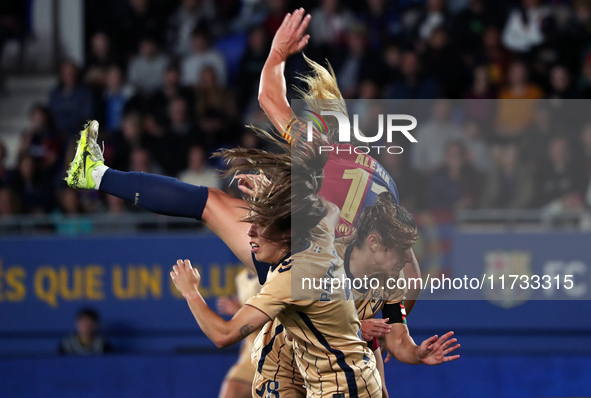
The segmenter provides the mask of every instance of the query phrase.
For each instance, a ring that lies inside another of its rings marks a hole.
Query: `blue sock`
[[[110,194],[134,203],[140,207],[155,213],[172,216],[201,219],[208,197],[208,188],[203,186],[196,186],[181,182],[175,178],[140,172],[122,172],[108,168],[105,173],[100,184],[100,191]]]

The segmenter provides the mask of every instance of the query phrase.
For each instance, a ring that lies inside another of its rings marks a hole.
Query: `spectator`
[[[27,154],[19,158],[17,171],[12,186],[19,199],[23,212],[31,214],[41,214],[46,213],[53,207],[53,194],[51,185],[49,180],[45,178],[41,170],[31,155]]]
[[[390,38],[399,37],[402,33],[402,25],[399,15],[391,3],[384,0],[366,0],[367,9],[358,16],[358,21],[362,22],[368,29],[368,38],[370,47],[374,50],[379,51],[383,49]]]
[[[480,172],[487,172],[491,170],[492,166],[492,162],[489,145],[487,143],[484,139],[482,130],[485,126],[476,122],[476,121],[468,119],[464,122],[462,130],[463,134],[462,143],[466,149],[466,155],[469,162]]]
[[[199,186],[205,186],[217,188],[220,188],[220,177],[216,170],[207,165],[207,157],[205,148],[201,146],[193,146],[189,149],[188,156],[188,168],[179,174],[179,180],[183,182]]]
[[[538,99],[542,98],[542,92],[539,87],[533,84],[529,83],[527,67],[522,61],[517,61],[510,65],[508,76],[508,84],[500,90],[499,97],[501,100],[498,107],[497,124],[497,131],[502,136],[516,136],[521,134],[531,123],[534,109]]]
[[[434,30],[439,27],[449,27],[450,23],[449,17],[446,11],[445,0],[427,0],[425,3],[425,7],[421,10],[415,28],[415,37],[425,42],[429,40]]]
[[[560,62],[565,64],[570,71],[578,75],[580,71],[582,55],[588,47],[591,40],[591,1],[587,0],[574,0],[569,17],[562,25],[561,32],[561,42],[557,43],[557,46],[560,51]]]
[[[251,102],[256,101],[256,99],[261,71],[266,60],[268,52],[269,40],[263,27],[257,26],[250,30],[248,38],[248,46],[244,54],[241,59],[238,70],[238,75],[236,80],[238,95],[238,99],[241,109],[245,109]]]
[[[399,80],[401,75],[400,70],[401,66],[402,52],[400,46],[395,43],[391,42],[386,45],[383,51],[383,59],[384,63],[385,71],[388,77],[388,81],[390,82]]]
[[[209,111],[213,111],[228,117],[235,117],[237,114],[236,105],[232,93],[224,89],[218,82],[217,77],[213,68],[208,66],[202,69],[199,81],[195,88],[195,114],[197,118]]]
[[[569,71],[563,65],[556,65],[549,71],[549,85],[546,96],[550,99],[549,104],[553,125],[568,133],[571,142],[577,141],[581,125],[577,124],[581,119],[580,115],[587,111],[585,101],[564,101],[579,98],[583,98],[575,86],[572,85]]]
[[[391,176],[394,180],[397,186],[400,196],[400,205],[411,211],[421,209],[421,194],[424,188],[424,180],[422,175],[411,168],[405,160],[408,157],[403,154],[391,154],[383,153],[379,160],[381,164]]]
[[[499,156],[499,163],[490,171],[486,177],[481,203],[481,208],[507,209],[508,208],[525,208],[530,205],[535,191],[535,187],[533,175],[527,165],[522,163],[519,148],[515,143],[504,144],[497,152]]]
[[[544,25],[548,23],[548,17],[551,15],[549,9],[540,5],[540,0],[522,0],[522,4],[520,8],[513,10],[508,16],[503,33],[503,43],[509,50],[520,53],[526,53],[544,42]]]
[[[448,32],[443,27],[438,27],[433,29],[427,44],[427,48],[423,57],[423,65],[426,65],[426,70],[429,75],[434,77],[438,81],[438,85],[444,98],[460,98],[466,87],[466,82],[465,78],[466,72],[464,69],[461,57],[458,51],[449,42]]]
[[[371,78],[378,79],[383,75],[384,69],[380,57],[371,50],[368,46],[366,32],[366,28],[361,25],[357,24],[350,27],[346,37],[346,49],[338,53],[335,60],[335,69],[339,83],[339,87],[344,98],[353,98],[357,96],[358,83],[365,78]]]
[[[76,316],[76,332],[62,338],[59,348],[60,353],[66,355],[99,355],[107,353],[111,351],[111,347],[99,333],[100,323],[99,315],[94,309],[88,308],[84,308],[79,310]]]
[[[469,0],[468,6],[456,16],[453,25],[453,38],[462,52],[469,56],[479,50],[482,42],[482,38],[486,28],[492,26],[499,27],[503,25],[502,17],[495,7],[491,5],[491,2],[486,0]]]
[[[445,163],[429,177],[427,187],[427,194],[425,198],[427,207],[434,210],[454,211],[460,209],[471,208],[475,206],[479,197],[480,178],[479,174],[467,160],[465,150],[461,143],[457,141],[453,141],[448,144],[445,152]]]
[[[19,202],[17,197],[14,191],[7,187],[2,187],[0,190],[0,219],[4,218],[5,219],[11,216],[19,213]],[[10,232],[3,229],[2,228],[1,232]]]
[[[353,16],[348,10],[341,6],[337,0],[321,0],[319,6],[310,13],[313,17],[310,22],[309,28],[310,36],[310,45],[314,47],[319,54],[328,54],[336,47],[342,46],[345,42],[347,30],[353,23]]]
[[[61,137],[55,128],[52,115],[46,106],[39,104],[34,104],[30,111],[31,125],[22,133],[19,148],[19,156],[23,156],[30,155],[40,168],[40,172],[46,177],[51,179],[57,172],[62,160],[63,150]]]
[[[462,135],[460,130],[450,121],[450,103],[446,100],[437,100],[433,106],[431,112],[431,119],[419,126],[415,136],[418,142],[412,145],[411,160],[413,168],[426,174],[430,173],[444,165],[446,148],[450,142],[461,139]],[[465,152],[462,147],[462,154]]]
[[[144,139],[144,132],[141,123],[141,117],[136,113],[131,113],[124,116],[121,124],[121,128],[111,133],[106,136],[104,157],[105,163],[110,165],[117,170],[129,170],[129,153],[135,148],[141,146]]]
[[[182,0],[180,5],[174,13],[169,19],[168,26],[168,40],[176,55],[180,57],[184,57],[190,54],[191,50],[191,34],[197,26],[204,23],[213,21],[215,14],[214,2],[210,0]]]
[[[579,158],[584,171],[587,177],[591,178],[591,123],[587,123],[583,128],[580,135],[580,139],[578,147],[580,152],[578,158]]]
[[[85,216],[85,209],[80,199],[79,192],[66,186],[58,192],[58,198],[59,206],[53,215],[56,232],[61,235],[73,236],[81,234],[87,234],[92,232],[93,228],[93,224],[91,220]]]
[[[189,109],[193,109],[194,96],[191,88],[181,86],[180,81],[180,73],[179,68],[175,65],[169,65],[164,73],[163,82],[163,86],[158,90],[151,97],[148,104],[148,109],[150,114],[154,115],[161,124],[166,124],[167,114],[171,102],[181,97],[188,105]]]
[[[139,54],[134,57],[131,61],[128,68],[128,78],[130,83],[140,92],[146,94],[150,94],[162,87],[162,78],[169,62],[168,56],[160,53],[156,42],[150,38],[144,38],[141,42],[139,48]]]
[[[87,86],[79,83],[78,69],[75,63],[71,61],[64,61],[60,67],[59,84],[51,90],[49,97],[49,107],[54,117],[57,128],[61,130],[65,137],[69,139],[78,133],[81,129],[86,120],[92,119],[95,115],[95,106],[93,94]]]
[[[575,88],[571,83],[570,73],[563,65],[555,65],[550,71],[550,78],[549,80],[550,86],[547,93],[547,98],[560,99],[567,99],[580,98],[579,94]]]
[[[272,37],[278,29],[282,22],[285,16],[288,11],[288,2],[285,0],[268,0],[268,7],[269,9],[268,14],[263,24],[268,36]]]
[[[202,70],[207,66],[212,67],[216,74],[217,80],[222,86],[226,86],[226,67],[225,62],[221,54],[216,50],[211,48],[209,35],[205,29],[197,27],[192,34],[192,52],[182,60],[181,67],[181,81],[183,85],[190,86],[194,86],[199,83]]]
[[[85,82],[91,86],[99,90],[106,84],[107,74],[107,69],[114,64],[120,64],[119,60],[117,59],[111,46],[111,41],[105,32],[97,32],[91,36],[91,45],[90,54],[88,54],[84,68]]]
[[[473,69],[473,76],[471,88],[464,94],[465,101],[462,103],[466,113],[466,117],[473,120],[481,126],[485,136],[489,135],[485,128],[490,125],[495,113],[495,103],[496,93],[490,82],[488,73],[485,66],[479,66]]]
[[[551,205],[555,202],[565,203],[570,201],[576,197],[582,198],[582,194],[586,183],[584,171],[576,164],[570,154],[568,142],[564,137],[555,137],[550,141],[547,154],[547,158],[537,176],[537,186],[538,190],[537,199],[537,205],[542,207]]]
[[[6,146],[3,141],[0,140],[0,188],[5,187],[10,185],[12,175],[13,175],[12,171],[8,169],[6,165],[6,161],[7,151]]]
[[[191,139],[190,135],[193,131],[192,125],[188,127],[187,136],[183,136],[181,131],[176,133],[162,126],[154,116],[148,114],[143,116],[143,125],[145,133],[142,147],[146,149],[149,153],[151,158],[166,175],[176,175],[185,165],[186,153],[186,149]],[[181,99],[171,102],[171,114],[186,112],[186,106]],[[173,115],[172,119],[179,119],[173,127],[177,129],[184,129],[186,123],[190,123],[186,116],[178,115]]]
[[[126,11],[117,22],[120,28],[116,37],[120,38],[120,44],[122,52],[126,58],[131,56],[138,48],[143,40],[148,37],[152,38],[156,43],[161,44],[164,30],[164,19],[158,14],[152,5],[150,0],[128,0],[128,5]]]
[[[184,99],[180,98],[176,98],[170,102],[168,109],[168,131],[179,137],[188,138],[195,132],[195,128],[190,116],[188,105]]]
[[[235,141],[235,132],[238,131],[237,126],[232,126],[231,122],[226,118],[224,114],[212,109],[208,109],[197,119],[197,125],[199,136],[199,143],[205,146],[209,151],[213,151],[221,146],[226,145]]]
[[[512,59],[509,53],[503,46],[500,39],[500,30],[496,27],[488,27],[484,32],[482,39],[482,46],[480,50],[474,53],[474,59],[468,64],[476,65],[480,64],[486,67],[490,82],[493,87],[498,87],[506,81],[506,72]]]
[[[0,234],[5,235],[13,234],[19,232],[20,226],[20,222],[10,223],[6,221],[10,221],[13,216],[20,213],[20,205],[17,196],[13,190],[7,187],[0,187],[0,218],[3,222],[0,225]]]
[[[580,81],[579,86],[582,92],[584,98],[591,98],[591,48],[584,53],[582,69]]]
[[[537,174],[547,160],[548,149],[550,142],[556,135],[551,118],[550,111],[546,105],[543,103],[538,105],[534,111],[533,123],[525,132],[521,138],[520,143],[520,151],[528,162],[528,166]]]
[[[130,155],[130,171],[150,173],[157,174],[163,174],[163,170],[156,164],[153,161],[152,157],[150,153],[147,149],[140,147],[133,149]]]
[[[119,66],[115,65],[108,66],[106,74],[105,87],[102,98],[103,129],[107,131],[114,131],[122,126],[121,124],[127,103],[133,94],[133,89],[129,86],[125,84],[123,73]]]
[[[432,99],[438,97],[439,91],[436,81],[421,70],[421,64],[417,56],[414,52],[408,51],[402,54],[400,67],[401,75],[391,86],[387,91],[386,98],[397,99]]]
[[[20,0],[5,0],[0,3],[0,65],[2,65],[4,45],[8,39],[15,39],[22,40],[24,37],[27,30],[27,15],[31,6]],[[4,74],[3,67],[0,67],[0,93],[4,87]]]

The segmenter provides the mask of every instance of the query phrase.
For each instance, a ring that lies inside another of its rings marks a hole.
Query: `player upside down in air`
[[[349,150],[352,144],[338,142],[337,128],[330,125],[325,135],[314,129],[314,138],[322,145],[329,145],[344,151],[330,150],[324,172],[323,184],[320,194],[329,201],[337,205],[342,210],[339,227],[335,230],[338,236],[348,236],[354,231],[353,224],[364,208],[375,203],[379,192],[390,192],[395,203],[399,203],[398,191],[394,180],[380,164],[369,155],[358,155]],[[289,56],[301,52],[308,42],[309,36],[304,33],[311,19],[310,14],[306,15],[304,9],[301,8],[287,15],[274,37],[268,57],[261,73],[259,92],[259,103],[277,130],[282,133],[284,138],[294,146],[306,141],[307,126],[294,116],[287,98],[287,89],[284,74],[286,60]],[[323,111],[335,111],[347,115],[347,108],[332,70],[328,70],[317,63],[305,57],[306,62],[313,73],[298,77],[307,87],[297,90],[309,109],[319,113]],[[420,274],[418,263],[413,253],[412,260],[404,269],[405,277],[419,278]],[[411,311],[416,299],[420,293],[420,289],[408,291],[406,303],[407,312]],[[359,156],[363,158],[363,162],[359,162]]]

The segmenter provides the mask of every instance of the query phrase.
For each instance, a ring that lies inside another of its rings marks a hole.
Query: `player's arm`
[[[412,262],[406,264],[406,266],[402,269],[407,282],[406,286],[409,287],[405,296],[404,304],[406,311],[407,316],[411,312],[421,292],[421,285],[418,281],[421,277],[421,273],[420,268],[418,262],[414,253],[411,248],[412,256]]]
[[[392,329],[390,333],[385,336],[386,344],[388,351],[397,359],[402,362],[409,364],[421,364],[436,365],[458,359],[460,355],[448,355],[460,347],[455,338],[451,338],[454,332],[449,332],[440,337],[435,335],[427,339],[417,346],[410,335],[407,325],[403,323],[392,324]]]
[[[264,325],[270,319],[266,314],[254,307],[250,306],[243,306],[234,316],[231,320],[227,321],[222,318],[218,315],[208,306],[198,290],[200,280],[200,276],[197,270],[192,267],[189,260],[178,260],[170,274],[175,285],[186,300],[200,328],[217,347],[226,347],[236,343]]]
[[[309,36],[304,34],[312,16],[305,14],[304,8],[300,8],[292,13],[286,15],[283,22],[275,34],[269,55],[262,70],[260,82],[258,99],[261,106],[277,130],[281,133],[291,120],[292,116],[291,108],[287,99],[287,87],[284,75],[286,61],[289,56],[302,50],[308,42]]]

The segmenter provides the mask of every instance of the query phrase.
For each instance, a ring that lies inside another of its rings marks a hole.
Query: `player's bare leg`
[[[241,221],[249,212],[247,205],[243,200],[232,197],[219,189],[209,188],[209,195],[202,216],[202,220],[208,228],[224,241],[224,242],[238,258],[242,262],[249,268],[255,271],[249,242],[250,238],[246,234],[250,225]]]
[[[123,172],[112,169],[105,165],[102,153],[97,142],[99,123],[91,120],[84,127],[79,140],[75,157],[69,168],[66,179],[69,186],[76,189],[95,189],[124,199],[152,212],[165,215],[198,219],[204,222],[213,232],[217,234],[243,263],[249,268],[254,269],[247,233],[248,225],[240,221],[248,212],[244,201],[232,197],[220,190],[212,188],[195,186],[181,182],[174,178],[147,173]]]

